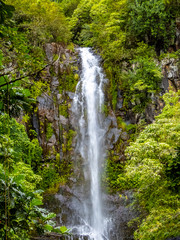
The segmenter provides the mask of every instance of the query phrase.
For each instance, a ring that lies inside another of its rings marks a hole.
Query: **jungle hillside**
[[[105,168],[105,172],[102,176],[102,185],[108,194],[118,193],[120,199],[126,199],[126,191],[131,191],[133,195],[132,208],[138,210],[138,216],[127,224],[134,227],[133,240],[173,240],[180,239],[180,0],[50,0],[0,0],[0,240],[22,240],[45,239],[66,239],[70,231],[65,225],[59,226],[56,221],[56,213],[49,211],[44,203],[46,196],[55,194],[66,186],[70,186],[71,179],[76,177],[74,170],[75,160],[74,155],[77,132],[73,125],[73,120],[71,110],[73,98],[81,73],[78,47],[89,47],[100,57],[103,70],[107,79],[107,83],[104,90],[105,100],[102,110],[106,119],[110,119],[107,136],[107,148]]]

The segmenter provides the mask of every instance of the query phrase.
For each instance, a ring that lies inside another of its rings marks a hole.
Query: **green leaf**
[[[56,217],[56,214],[54,213],[49,213],[46,218],[48,221],[48,219],[52,219],[52,218]]]
[[[41,200],[37,198],[34,198],[31,203],[32,206],[38,206],[43,204]]]
[[[62,234],[67,233],[71,230],[69,228],[68,230],[65,226],[61,226],[60,229],[60,230]]]
[[[53,229],[53,227],[51,225],[47,224],[44,226],[44,229],[48,230],[50,233]]]
[[[67,227],[63,226],[59,227],[57,227],[53,229],[53,233],[54,232],[62,234],[68,234],[70,230],[71,229],[67,229]]]

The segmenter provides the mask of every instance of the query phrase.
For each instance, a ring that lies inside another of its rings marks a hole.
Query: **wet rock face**
[[[171,85],[176,92],[179,88],[180,90],[180,70],[178,64],[178,59],[171,58],[167,59],[167,58],[162,61],[163,76],[164,76],[162,83],[162,87],[165,93],[168,89]]]
[[[71,78],[73,78],[74,69],[78,69],[77,57],[77,53],[64,48],[59,44],[55,43],[51,43],[45,45],[45,51],[47,59],[50,64],[46,67],[45,72],[41,77],[41,81],[49,87],[47,91],[42,93],[37,99],[37,108],[32,115],[32,123],[33,127],[37,134],[40,144],[43,149],[43,155],[51,159],[55,157],[55,152],[60,152],[62,158],[63,154],[61,147],[63,143],[65,147],[68,141],[63,137],[69,133],[67,133],[71,127],[69,119],[70,104],[71,104],[74,94],[73,92],[62,90],[67,88],[62,87],[60,92],[60,86],[66,83],[63,77],[65,75],[72,74]]]
[[[110,215],[110,220],[107,225],[107,234],[110,240],[127,240],[134,239],[133,234],[133,233],[137,226],[133,226],[129,227],[128,224],[129,221],[138,216],[138,213],[134,211],[131,207],[127,206],[132,202],[133,198],[132,196],[132,192],[128,191],[126,191],[121,195],[117,194],[113,195],[105,195],[105,208],[108,213],[109,217]]]
[[[177,18],[176,21],[176,40],[175,44],[176,46],[176,50],[180,49],[180,18]]]
[[[128,142],[129,138],[130,138],[128,133],[124,131],[120,128],[118,126],[116,117],[113,111],[111,111],[111,112],[104,120],[105,131],[106,131],[105,137],[105,141],[106,149],[108,149],[109,150],[107,158],[112,159],[113,159],[114,163],[115,164],[119,162],[124,162],[125,160],[124,150],[125,150],[129,143]]]
[[[34,113],[34,120],[36,119],[36,123],[35,120],[33,123],[35,130],[39,132],[38,136],[41,147],[42,145],[44,155],[52,154],[51,153],[51,149],[52,151],[53,147],[57,150],[59,149],[60,125],[63,125],[65,128],[68,124],[68,119],[60,115],[59,116],[58,108],[58,104],[53,100],[53,96],[45,93],[44,93],[39,97],[37,98],[38,104],[38,108],[37,112]],[[50,131],[51,135],[47,137],[48,131]],[[39,126],[37,126],[37,118],[38,120]]]
[[[116,118],[113,112],[110,112],[112,113],[108,115],[104,120],[104,125],[106,133],[105,137],[106,141],[105,143],[107,147],[108,150],[109,148],[109,150],[114,148],[114,146],[117,142],[121,134],[122,130],[123,129],[118,129],[117,122]]]
[[[59,226],[66,225],[66,227],[70,228],[72,234],[71,238],[66,238],[67,240],[71,239],[72,240],[88,240],[90,239],[88,235],[79,236],[78,232],[84,230],[88,232],[89,226],[85,223],[82,215],[84,206],[83,204],[84,200],[87,196],[82,191],[80,178],[75,186],[71,187],[64,186],[60,188],[59,192],[54,196],[46,196],[45,202],[46,200],[45,206],[47,205],[49,210],[56,213],[56,221]],[[132,194],[130,191],[126,191],[121,195],[117,194],[113,195],[103,195],[104,206],[103,207],[103,213],[105,217],[106,221],[106,229],[104,235],[104,240],[106,240],[106,237],[111,240],[133,240],[133,233],[136,227],[137,226],[133,226],[129,227],[128,224],[129,221],[138,216],[138,213],[129,207],[128,206],[133,200]]]

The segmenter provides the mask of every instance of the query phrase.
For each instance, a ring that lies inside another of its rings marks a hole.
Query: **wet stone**
[[[68,123],[68,119],[61,115],[60,114],[59,119],[60,123],[64,125],[67,125]]]
[[[66,91],[66,93],[70,99],[71,100],[75,99],[74,98],[74,95],[76,95],[72,92]]]
[[[112,128],[111,128],[108,133],[106,137],[107,141],[107,145],[110,146],[113,144],[115,144],[118,140],[122,131],[122,129]]]
[[[127,141],[129,138],[129,136],[127,132],[123,132],[121,135],[121,139],[125,141]]]
[[[53,101],[48,95],[44,94],[43,94],[39,97],[37,97],[38,103],[39,103],[38,108],[39,110],[44,109],[42,110],[47,109],[53,109],[54,107]]]

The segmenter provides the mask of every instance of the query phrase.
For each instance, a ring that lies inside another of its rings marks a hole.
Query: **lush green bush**
[[[38,192],[35,192],[35,183],[26,180],[27,178],[31,178],[37,182],[42,178],[34,174],[29,166],[23,163],[20,164],[21,169],[17,170],[19,166],[19,163],[17,169],[15,164],[14,166],[14,170],[16,173],[15,175],[14,172],[9,173],[6,166],[4,170],[2,164],[0,164],[0,193],[1,191],[0,199],[0,203],[1,207],[0,211],[1,215],[0,230],[0,235],[1,239],[6,239],[6,237],[9,239],[29,239],[28,237],[31,230],[35,224],[32,222],[39,216],[38,209],[36,209],[38,203],[42,204],[40,196]],[[29,172],[31,172],[31,176],[27,176]],[[18,170],[18,175],[16,174]],[[35,204],[34,205],[35,201],[37,205]]]
[[[42,165],[41,158],[42,149],[40,148],[37,138],[30,141],[23,125],[18,123],[15,119],[11,118],[7,115],[0,115],[0,207],[1,205],[0,212],[1,217],[0,226],[0,237],[2,240],[9,239],[19,240],[24,239],[28,240],[31,236],[35,236],[50,231],[57,232],[62,234],[68,232],[68,229],[64,227],[56,228],[55,222],[50,220],[56,216],[54,213],[50,213],[46,210],[38,207],[42,205],[42,190],[38,190],[38,187],[43,188],[50,186],[50,185],[47,181],[51,182],[54,177],[58,175],[54,168],[47,172],[45,171],[41,173],[39,170]],[[38,170],[40,175],[37,174]]]
[[[73,34],[73,40],[74,42],[79,44],[80,42],[82,45],[81,36],[80,38],[81,31],[85,28],[86,24],[89,24],[91,22],[90,13],[91,8],[93,4],[93,1],[83,0],[85,1],[81,1],[77,8],[75,9],[70,22],[71,30]]]
[[[161,207],[157,208],[153,208],[149,215],[147,217],[142,223],[139,228],[139,230],[135,232],[135,239],[142,240],[150,240],[154,239],[163,240],[175,237],[175,236],[179,236],[180,232],[179,230],[180,228],[180,209],[175,209],[168,207]],[[173,201],[175,202],[177,198],[174,198]]]
[[[28,38],[28,34],[26,33],[19,32],[17,26],[16,28],[14,22],[11,27],[2,25],[0,25],[0,31],[2,34],[2,38],[0,38],[0,47],[1,45],[0,59],[0,112],[8,112],[12,116],[19,116],[20,112],[25,111],[29,111],[31,108],[33,103],[35,103],[35,99],[38,95],[33,93],[34,84],[37,88],[39,77],[39,71],[41,71],[45,65],[44,56],[42,49],[38,47],[31,44]]]
[[[135,195],[141,207],[145,209],[148,214],[135,234],[135,239],[149,240],[154,239],[159,239],[163,240],[169,237],[174,237],[180,235],[179,225],[180,215],[179,209],[180,205],[179,197],[180,187],[180,160],[179,156],[180,130],[180,104],[179,99],[180,93],[171,92],[164,95],[164,100],[166,104],[161,114],[157,117],[155,122],[147,126],[145,129],[139,136],[135,142],[130,144],[126,151],[126,155],[129,160],[127,164],[125,176],[120,175],[118,181],[124,188],[126,181],[130,188],[134,188],[136,193]]]
[[[56,232],[62,234],[67,234],[69,230],[65,226],[59,227],[55,227],[56,223],[51,220],[57,214],[50,213],[46,210],[40,207],[43,204],[41,195],[42,191],[37,189],[36,185],[38,184],[41,179],[41,177],[33,173],[32,169],[26,164],[20,162],[14,166],[14,169],[11,173],[0,164],[0,206],[1,204],[0,212],[1,216],[0,227],[0,238],[3,240],[7,239],[18,240],[29,240],[31,236],[36,236],[41,235],[46,232]]]
[[[43,220],[43,214],[45,214],[45,210],[38,208],[38,205],[42,205],[42,199],[41,195],[42,191],[37,191],[37,186],[42,181],[41,177],[33,172],[32,168],[36,169],[41,159],[41,148],[40,148],[37,140],[30,141],[26,133],[24,126],[16,122],[16,120],[11,118],[7,115],[0,115],[0,194],[0,203],[1,207],[0,212],[1,216],[0,229],[0,235],[1,239],[29,239],[29,235],[39,231],[45,232],[45,225],[49,219]]]
[[[7,115],[0,115],[0,163],[4,163],[6,158],[14,160],[12,161],[17,163],[17,162],[21,161],[28,164],[33,168],[36,169],[39,164],[41,160],[42,149],[41,149],[37,140],[35,139],[31,141],[30,140],[27,135],[25,128],[22,124],[17,123],[16,119],[11,118]]]
[[[133,69],[128,71],[128,72],[123,73],[121,77],[122,79],[122,84],[126,90],[124,93],[124,106],[128,107],[128,105],[130,102],[133,106],[133,110],[136,112],[143,112],[149,102],[151,102],[151,98],[152,96],[160,91],[160,85],[162,77],[161,69],[157,64],[152,57],[148,57],[147,54],[145,57],[139,56],[132,61],[132,63]]]

